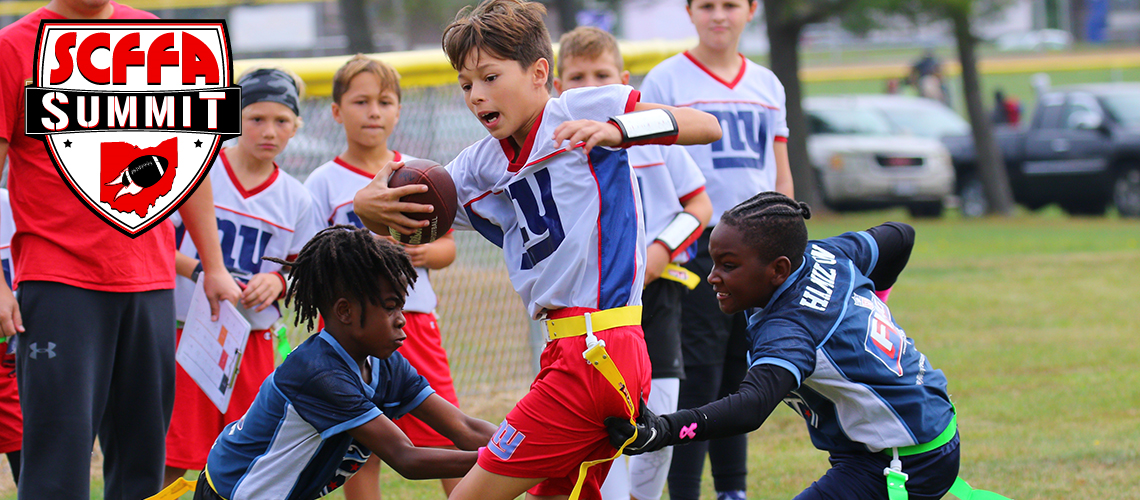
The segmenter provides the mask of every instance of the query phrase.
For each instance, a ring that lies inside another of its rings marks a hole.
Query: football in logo
[[[161,156],[147,155],[132,160],[116,180],[105,185],[123,185],[122,189],[115,195],[115,200],[126,194],[134,195],[140,193],[142,189],[150,187],[158,183],[169,165],[169,160]]]

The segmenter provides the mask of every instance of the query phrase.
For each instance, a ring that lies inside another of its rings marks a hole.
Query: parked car
[[[822,196],[828,205],[837,210],[861,209],[903,205],[916,217],[936,217],[942,214],[944,199],[954,191],[954,174],[948,151],[939,140],[924,137],[898,134],[880,110],[869,105],[859,96],[810,97],[803,101],[809,132],[807,143],[810,161],[816,170]]]
[[[1072,35],[1067,31],[1055,29],[1041,29],[1037,30],[1007,33],[995,38],[994,43],[997,49],[1003,51],[1046,51],[1066,50],[1072,47],[1073,42]]]
[[[1140,217],[1140,84],[1120,83],[1074,86],[1050,90],[1039,96],[1035,112],[1025,128],[996,127],[994,134],[1005,163],[1015,201],[1033,210],[1054,202],[1072,214],[1103,214],[1109,205],[1114,205],[1123,216]],[[969,216],[984,214],[988,206],[976,165],[976,153],[968,124],[951,110],[934,101],[898,96],[876,96],[876,103],[896,126],[918,135],[941,138],[950,151],[956,172],[957,188],[963,213]]]

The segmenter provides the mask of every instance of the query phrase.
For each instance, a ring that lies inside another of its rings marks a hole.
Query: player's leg
[[[742,434],[710,441],[708,452],[711,469],[718,500],[744,500],[745,496],[747,473],[747,435]],[[728,342],[717,399],[726,397],[737,391],[741,382],[747,373],[748,366],[745,356],[748,350],[746,320],[744,313],[733,314],[733,327]]]
[[[373,453],[365,463],[342,487],[346,500],[379,500],[381,497],[379,475],[381,468],[382,460]]]
[[[119,343],[115,353],[115,370],[99,437],[104,455],[105,498],[146,498],[160,491],[164,474],[165,452],[164,442],[174,403],[175,381],[175,323],[173,289],[122,294],[126,300]]]
[[[51,282],[31,281],[20,284],[20,303],[26,331],[18,335],[17,368],[22,412],[26,420],[35,424],[24,427],[19,488],[19,498],[37,499],[41,498],[89,500],[91,452],[96,425],[102,418],[112,373],[114,352],[121,313],[118,306],[105,299],[112,295]]]
[[[601,495],[603,500],[629,500],[631,497],[629,467],[628,462],[632,457],[621,456],[612,461],[609,472],[600,488]]]
[[[668,486],[670,499],[681,500],[696,500],[700,498],[700,485],[709,441],[696,441],[672,447],[674,452],[668,475]],[[683,409],[699,407],[713,400],[716,395],[723,365],[715,364],[711,365],[687,365],[685,369],[686,377],[679,385],[678,408]]]
[[[658,451],[630,457],[629,466],[630,497],[636,500],[659,500],[662,496],[672,460],[673,448],[667,447]],[[680,384],[680,380],[676,378],[654,378],[652,382],[652,390],[646,406],[659,415],[676,412],[677,407],[677,398]]]

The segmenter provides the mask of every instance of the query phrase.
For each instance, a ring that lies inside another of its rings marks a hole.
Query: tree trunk
[[[348,39],[348,53],[371,53],[375,51],[372,38],[372,34],[365,8],[365,0],[339,0],[339,6],[343,29]]]
[[[785,95],[786,118],[789,129],[787,147],[794,185],[796,199],[807,202],[817,214],[826,210],[816,179],[815,171],[809,160],[806,141],[807,135],[806,119],[802,107],[802,88],[799,76],[799,57],[798,44],[803,24],[797,21],[787,21],[782,13],[789,7],[785,0],[764,0],[768,37],[770,46],[769,53],[771,69],[784,87]]]
[[[953,22],[962,74],[963,90],[977,154],[978,170],[985,188],[985,192],[991,214],[1011,215],[1014,208],[1013,197],[1001,151],[994,137],[993,125],[983,103],[975,50],[976,41],[971,31],[968,7],[961,10],[955,10],[950,17]]]
[[[577,25],[576,15],[580,9],[579,1],[575,0],[556,0],[555,3],[559,17],[559,26],[563,34],[574,29]]]

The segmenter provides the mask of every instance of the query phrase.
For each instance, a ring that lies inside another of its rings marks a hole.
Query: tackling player
[[[414,159],[388,148],[388,142],[399,121],[401,92],[398,73],[389,64],[357,54],[334,73],[332,113],[334,119],[344,127],[348,147],[343,154],[318,168],[307,178],[305,185],[313,195],[319,215],[328,225],[345,224],[364,227],[354,211],[353,198],[388,162],[399,162]],[[445,268],[454,261],[456,254],[454,236],[448,234],[430,243],[404,247],[417,271],[416,287],[408,290],[404,307],[406,340],[400,352],[418,372],[426,378],[438,395],[458,407],[458,401],[435,313],[437,299],[429,279],[429,271]],[[344,492],[348,500],[379,500],[379,457],[372,456],[359,474],[345,485]],[[410,414],[394,422],[416,446],[455,447],[452,442]],[[449,495],[459,479],[441,479],[445,495]]]
[[[532,317],[539,319],[549,341],[542,354],[540,371],[529,392],[506,417],[474,467],[453,492],[452,499],[511,499],[528,490],[533,495],[599,498],[598,490],[616,450],[609,445],[602,419],[608,416],[632,417],[638,411],[634,402],[649,392],[650,369],[640,326],[645,243],[635,177],[622,147],[651,142],[691,144],[715,141],[721,132],[713,117],[699,111],[639,103],[639,92],[625,85],[575,90],[550,98],[552,48],[540,3],[515,0],[485,0],[473,9],[465,8],[444,32],[443,47],[458,75],[466,104],[491,135],[464,150],[447,168],[455,181],[460,207],[455,227],[474,229],[503,249],[511,280]],[[353,200],[364,225],[381,232],[391,227],[407,235],[428,222],[416,222],[400,212],[431,212],[431,206],[398,202],[402,196],[428,189],[421,185],[387,188],[389,165]]]
[[[274,339],[270,327],[282,316],[275,302],[284,296],[285,282],[281,266],[263,257],[294,257],[309,239],[323,227],[308,192],[301,183],[278,167],[275,161],[300,126],[299,106],[304,87],[299,77],[286,70],[271,68],[254,68],[242,73],[237,82],[242,88],[242,133],[235,145],[221,150],[210,172],[214,188],[214,205],[225,263],[238,277],[243,290],[239,309],[250,323],[251,331],[241,358],[240,375],[234,380],[229,407],[224,415],[179,364],[176,369],[176,393],[173,416],[166,438],[166,470],[164,484],[169,485],[190,470],[200,470],[204,467],[211,445],[224,426],[240,418],[250,406],[262,383],[275,367]],[[175,293],[178,321],[185,322],[200,265],[194,244],[186,235],[180,216],[174,214],[178,274]]]
[[[644,100],[705,111],[717,116],[723,129],[723,136],[717,143],[686,147],[705,175],[708,194],[713,202],[714,212],[698,244],[698,254],[685,265],[698,276],[707,276],[713,264],[707,250],[710,234],[724,211],[762,191],[777,191],[793,197],[793,186],[786,144],[788,134],[784,88],[772,72],[742,56],[737,49],[741,34],[759,6],[757,0],[688,0],[686,9],[700,39],[696,47],[665,60],[648,73],[642,85]],[[746,349],[745,317],[741,314],[726,316],[718,310],[712,289],[704,281],[686,297],[682,314],[682,339],[686,378],[681,382],[679,408],[694,408],[735,391],[744,375],[747,362],[741,357]],[[698,500],[706,449],[709,456],[718,500],[739,500],[745,498],[747,467],[747,439],[742,436],[676,448],[668,480],[671,500]]]
[[[947,392],[947,381],[896,322],[887,306],[872,292],[890,288],[907,263],[914,243],[914,229],[903,223],[889,222],[867,230],[809,242],[804,219],[810,217],[808,206],[772,191],[754,197],[725,213],[709,241],[714,267],[708,278],[724,313],[748,312],[751,364],[738,392],[700,407],[660,416],[644,410],[638,424],[638,437],[626,452],[639,453],[672,445],[744,434],[758,428],[782,400],[803,417],[814,446],[829,453],[832,468],[795,499],[888,499],[888,483],[894,484],[890,498],[939,499],[954,485],[959,466],[959,440],[954,409]],[[614,419],[607,421],[616,442],[634,434],[628,421]]]
[[[291,267],[293,280],[285,301],[295,301],[298,324],[305,322],[311,329],[319,314],[326,327],[297,347],[263,384],[250,410],[239,420],[227,426],[218,437],[195,489],[195,500],[244,500],[255,499],[308,500],[323,496],[345,483],[374,453],[404,477],[416,479],[463,476],[476,461],[476,452],[416,447],[390,420],[410,412],[465,450],[474,450],[487,441],[495,427],[490,423],[467,416],[439,396],[397,351],[404,341],[402,307],[407,288],[416,280],[416,273],[405,253],[396,245],[352,226],[336,226],[322,230],[302,250],[294,261],[266,258]]]
[[[646,406],[656,413],[676,412],[679,383],[684,374],[681,353],[681,302],[685,292],[695,286],[702,278],[677,265],[686,262],[695,251],[695,241],[712,213],[712,205],[704,188],[704,176],[682,146],[645,145],[628,149],[629,160],[637,176],[643,205],[647,240],[645,288],[643,292],[642,326],[652,368],[652,389]],[[553,81],[555,89],[561,92],[576,88],[628,83],[630,74],[622,68],[622,60],[616,38],[595,27],[580,27],[562,35],[557,61],[559,77]],[[631,457],[627,467],[624,459],[616,460],[602,488],[603,499],[657,500],[661,497],[672,456],[672,449],[668,448],[643,456]]]

